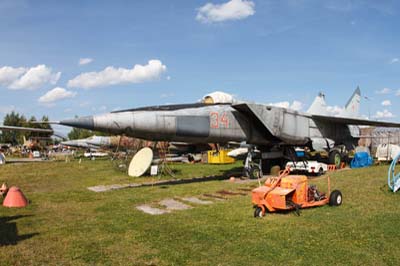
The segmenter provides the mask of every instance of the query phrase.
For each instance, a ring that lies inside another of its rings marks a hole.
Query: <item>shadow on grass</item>
[[[244,167],[237,167],[227,170],[223,171],[223,170],[220,171],[222,175],[226,178],[228,178],[232,176],[239,177],[243,176],[243,173]]]
[[[175,185],[192,183],[203,182],[221,180],[225,180],[232,176],[240,176],[240,175],[242,168],[240,167],[236,167],[238,168],[234,168],[227,171],[219,171],[223,173],[217,175],[198,177],[188,178],[182,179],[178,179],[162,180],[155,182],[146,182],[141,184],[141,187],[150,186],[161,186],[161,188],[169,188],[166,186],[171,185]]]
[[[175,185],[192,183],[203,182],[221,180],[223,180],[227,178],[224,176],[207,176],[205,177],[198,177],[183,179],[179,179],[163,180],[155,182],[146,182],[141,184],[142,187],[151,186],[161,186],[161,188],[167,188],[167,185]]]
[[[21,235],[18,235],[18,231],[17,227],[16,222],[12,222],[18,219],[31,216],[32,215],[15,215],[17,216],[4,217],[0,217],[0,246],[12,245],[16,245],[19,241],[22,241],[30,238],[36,235],[38,235],[38,233],[34,233]]]

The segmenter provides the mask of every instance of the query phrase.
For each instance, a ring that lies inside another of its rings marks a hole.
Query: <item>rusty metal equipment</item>
[[[315,185],[308,185],[308,180],[306,176],[300,175],[289,175],[289,170],[287,169],[282,171],[278,177],[270,177],[266,180],[264,185],[257,188],[252,191],[252,202],[255,208],[254,215],[256,217],[263,217],[268,212],[272,212],[290,210],[295,210],[298,215],[300,209],[304,208],[320,206],[328,204],[332,206],[338,206],[342,204],[342,193],[338,190],[330,191],[330,179],[328,176],[328,194],[319,191]]]

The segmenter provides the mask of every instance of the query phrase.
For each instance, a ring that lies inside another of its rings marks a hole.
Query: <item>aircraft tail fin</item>
[[[343,110],[340,114],[340,116],[347,117],[358,117],[359,115],[360,108],[361,92],[359,87],[358,86],[346,104],[344,109]]]
[[[23,136],[23,146],[28,146],[28,142],[24,134]]]
[[[307,111],[308,113],[313,114],[318,114],[327,115],[327,106],[325,100],[325,96],[321,91],[317,97],[316,95],[316,97],[311,105]]]

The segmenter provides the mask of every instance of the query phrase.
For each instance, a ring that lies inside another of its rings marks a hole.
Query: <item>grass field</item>
[[[332,174],[332,187],[342,190],[344,201],[341,207],[326,206],[302,210],[300,217],[292,213],[269,214],[261,219],[254,219],[250,196],[233,196],[224,201],[217,201],[212,205],[196,206],[192,209],[156,216],[152,216],[137,210],[135,206],[146,203],[150,204],[166,198],[196,196],[221,190],[233,190],[249,187],[249,184],[236,184],[224,181],[213,181],[176,185],[133,188],[100,193],[94,193],[86,188],[90,186],[148,181],[155,178],[130,178],[118,171],[107,161],[84,161],[80,164],[76,162],[51,162],[31,164],[11,164],[0,167],[0,181],[19,186],[32,203],[28,207],[21,209],[11,209],[0,207],[0,265],[317,265],[398,265],[400,256],[400,207],[400,193],[394,194],[387,189],[386,180],[387,166],[380,166],[364,169],[338,171]],[[220,175],[232,168],[236,170],[242,165],[238,163],[230,166],[191,165],[173,165],[179,178],[213,174]],[[321,189],[325,189],[326,180],[316,180]]]

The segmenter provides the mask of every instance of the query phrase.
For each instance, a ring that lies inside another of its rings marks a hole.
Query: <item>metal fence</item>
[[[369,127],[367,128],[362,128],[360,129],[361,133],[359,144],[361,146],[369,147],[371,151],[376,150],[377,146],[381,144],[393,144],[400,145],[400,129],[398,128],[384,128],[376,127],[378,128]]]

